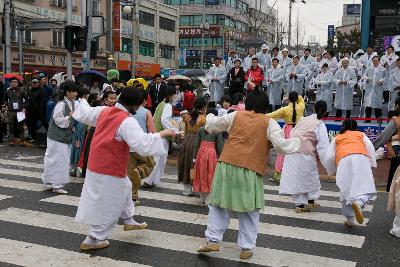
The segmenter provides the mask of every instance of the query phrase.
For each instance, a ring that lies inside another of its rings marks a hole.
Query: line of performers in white
[[[354,227],[354,217],[358,223],[362,224],[364,220],[362,210],[370,198],[376,193],[372,170],[376,166],[375,151],[370,141],[363,133],[359,132],[355,121],[346,120],[339,135],[330,142],[325,124],[321,119],[327,113],[327,105],[325,101],[317,101],[314,107],[314,115],[302,118],[294,127],[290,139],[286,139],[278,123],[266,115],[269,104],[268,96],[258,87],[247,95],[245,104],[246,110],[233,112],[221,117],[211,114],[207,115],[205,128],[208,133],[225,132],[229,134],[217,164],[208,201],[209,209],[207,229],[205,233],[206,243],[197,250],[201,254],[219,250],[225,232],[229,225],[231,211],[237,213],[239,224],[238,244],[240,248],[240,259],[249,259],[253,254],[258,233],[260,210],[264,208],[264,177],[266,170],[270,144],[280,153],[286,154],[279,193],[291,195],[296,212],[307,212],[319,207],[318,201],[321,187],[317,165],[317,154],[330,175],[336,173],[336,183],[340,190],[340,199],[346,227]],[[80,246],[82,250],[92,250],[104,248],[109,246],[108,238],[121,217],[125,231],[146,229],[147,225],[134,220],[135,207],[132,198],[132,184],[127,175],[129,152],[134,151],[141,155],[164,157],[168,153],[163,144],[167,138],[176,135],[176,130],[161,128],[158,133],[144,133],[139,124],[132,116],[144,101],[143,93],[138,88],[127,88],[122,92],[116,105],[112,107],[90,107],[84,98],[80,99],[80,104],[75,108],[71,103],[76,96],[76,89],[73,83],[64,86],[65,100],[59,103],[63,120],[69,121],[73,118],[78,121],[96,128],[91,145],[87,172],[76,216],[76,222],[90,225],[89,233]],[[48,186],[68,182],[56,180],[60,176],[68,176],[68,143],[65,137],[70,129],[51,122],[51,133],[48,137],[48,146],[45,157],[43,181]]]

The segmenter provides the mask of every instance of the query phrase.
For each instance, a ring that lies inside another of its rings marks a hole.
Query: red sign
[[[121,49],[121,38],[120,34],[121,30],[121,12],[120,1],[118,0],[113,2],[113,41],[114,51],[120,51]]]
[[[179,31],[179,37],[201,37],[202,29],[200,28],[180,28]],[[204,32],[205,36],[215,37],[220,36],[220,34],[221,28],[217,27],[211,27],[207,30],[203,30],[206,32]]]

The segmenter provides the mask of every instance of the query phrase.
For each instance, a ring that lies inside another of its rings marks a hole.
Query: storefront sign
[[[186,55],[188,58],[192,58],[201,57],[201,50],[186,50]],[[217,57],[217,50],[204,50],[204,56],[209,58],[213,58]]]
[[[120,6],[120,2],[121,1],[117,0],[113,2],[113,41],[114,51],[120,51],[121,49],[121,13],[120,15],[121,10]]]
[[[60,21],[66,21],[67,17],[67,13],[65,12],[60,11],[41,7],[38,7],[22,3],[16,1],[12,3],[15,6],[18,11],[18,13],[20,13],[25,16],[23,17],[33,18],[31,17],[37,18],[48,19]],[[72,14],[72,24],[77,25],[81,25],[81,16],[79,16]]]
[[[139,77],[153,77],[157,74],[160,73],[160,64],[153,64],[149,63],[137,62],[136,65],[136,76]],[[131,70],[131,61],[125,60],[119,60],[118,63],[118,67],[117,65],[118,70]]]
[[[230,33],[229,31],[225,31],[224,34],[224,54],[228,54],[229,52],[229,45]]]
[[[155,41],[155,33],[154,28],[152,29],[146,29],[140,28],[139,32],[139,36],[141,39],[152,40],[150,41]],[[126,20],[122,20],[121,27],[121,31],[122,35],[128,36],[128,37],[132,38],[133,35],[132,30],[132,24],[131,22]],[[150,28],[148,27],[147,27],[145,28]]]
[[[198,28],[180,28],[178,32],[179,33],[179,37],[201,37],[201,33],[202,29]],[[221,29],[222,28],[216,27],[211,27],[207,30],[205,30],[205,37],[217,37],[221,35],[220,33]]]

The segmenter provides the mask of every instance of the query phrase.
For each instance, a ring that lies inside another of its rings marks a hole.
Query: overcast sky
[[[301,0],[297,0],[298,3],[294,4],[292,21],[294,22],[293,26],[296,27],[297,15],[299,14],[300,25],[305,28],[305,44],[312,35],[314,35],[317,41],[324,45],[327,43],[327,28],[329,24],[340,26],[343,12],[343,4],[350,4],[354,3],[359,4],[362,0],[305,0],[306,4],[302,4]],[[289,0],[268,0],[268,4],[272,6],[277,1],[275,6],[278,10],[279,16],[287,20],[288,20],[289,8]]]

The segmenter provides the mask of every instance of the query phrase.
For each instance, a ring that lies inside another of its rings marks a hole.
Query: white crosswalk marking
[[[114,260],[104,257],[93,257],[89,254],[80,253],[66,250],[60,249],[19,241],[2,238],[0,238],[0,261],[8,263],[23,266],[32,267],[55,266],[62,266],[66,267],[73,266],[96,266],[135,267],[145,267],[146,265],[137,264],[129,262]]]
[[[154,247],[165,248],[172,250],[190,253],[196,253],[196,248],[204,244],[204,239],[195,237],[157,231],[148,230],[135,234],[124,232],[121,227],[117,227],[113,232],[110,239],[122,241]],[[87,234],[88,227],[74,222],[72,217],[58,215],[22,209],[12,208],[0,211],[0,220],[5,221],[63,231],[82,234]],[[246,262],[262,265],[273,266],[310,266],[311,263],[316,266],[356,266],[355,262],[334,259],[323,257],[291,252],[259,247],[257,247],[253,257]],[[223,251],[215,253],[211,256],[218,258],[237,261],[238,250],[235,243],[223,242]],[[31,220],[26,220],[27,217]]]
[[[9,199],[7,198],[12,198],[12,196],[2,195],[0,195],[0,200]]]
[[[43,169],[43,164],[34,163],[20,160],[21,161],[12,160],[0,159],[0,164],[7,165],[23,167],[30,168]]]
[[[365,238],[361,236],[355,236],[337,233],[322,231],[286,226],[263,223],[259,223],[259,233],[286,237],[313,241],[318,242],[334,244],[338,245],[356,247],[360,248],[364,242]],[[204,225],[207,225],[207,216],[202,214],[193,213],[147,207],[138,207],[138,214],[145,216],[168,220]],[[42,201],[68,205],[77,205],[79,201],[79,197],[67,196],[58,196],[42,200]],[[235,219],[231,219],[230,229],[239,230],[239,222]]]

